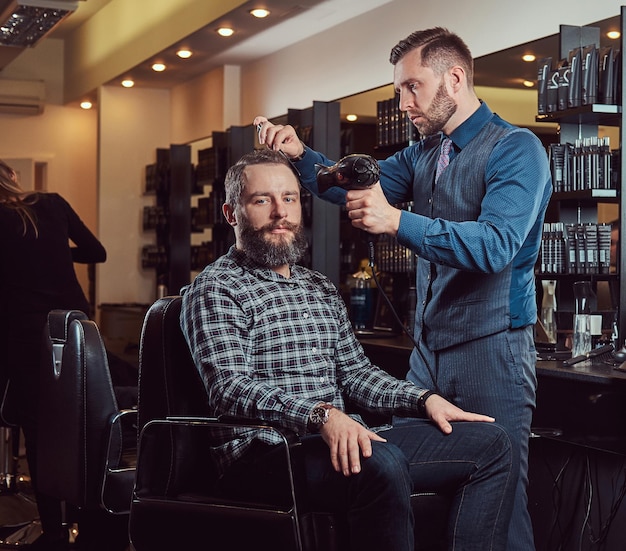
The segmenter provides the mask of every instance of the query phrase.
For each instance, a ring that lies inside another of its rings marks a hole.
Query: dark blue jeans
[[[511,466],[510,443],[505,431],[493,423],[455,423],[452,435],[445,435],[429,421],[414,420],[380,432],[388,443],[373,442],[373,455],[363,460],[361,474],[346,477],[334,471],[331,464],[329,449],[320,436],[304,437],[301,449],[309,504],[313,509],[347,515],[352,549],[360,551],[411,551],[414,547],[413,520],[410,496],[412,491],[439,491],[448,493],[454,498],[448,525],[448,548],[457,551],[473,551],[504,550],[515,485],[511,483]],[[276,453],[266,451],[247,464],[244,469],[236,468],[226,475],[226,480],[252,491],[255,484],[262,485],[256,489],[264,494],[279,486],[274,483],[277,472]]]

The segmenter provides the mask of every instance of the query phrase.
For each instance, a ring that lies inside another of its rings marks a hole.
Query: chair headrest
[[[87,320],[88,316],[84,312],[77,310],[51,310],[48,315],[48,323],[49,337],[54,343],[63,344],[67,341],[67,337],[70,324],[74,320]]]
[[[78,310],[57,310],[49,311],[48,315],[47,334],[49,340],[48,346],[52,353],[53,367],[55,377],[59,377],[62,364],[64,347],[67,341],[69,331],[71,323],[75,320],[87,320],[88,318],[86,314]]]

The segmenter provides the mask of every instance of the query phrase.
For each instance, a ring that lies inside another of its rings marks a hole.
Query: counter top
[[[613,365],[607,362],[604,356],[595,358],[569,366],[563,366],[563,362],[559,360],[538,360],[536,366],[538,375],[547,377],[598,383],[603,384],[611,384],[626,385],[626,371],[615,369]],[[405,335],[394,335],[390,336],[370,337],[358,337],[366,352],[391,352],[409,356],[413,346],[411,340]]]
[[[572,366],[564,367],[562,361],[556,361],[552,360],[544,361],[537,361],[537,373],[544,376],[604,384],[613,384],[626,385],[626,372],[621,370],[615,369],[614,365],[600,358],[583,361]]]

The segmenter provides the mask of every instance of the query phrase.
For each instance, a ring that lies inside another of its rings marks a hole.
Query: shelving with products
[[[622,94],[623,66],[624,60],[618,50],[600,46],[600,28],[562,25],[560,29],[560,49],[558,61],[540,60],[539,65],[538,122],[557,122],[559,126],[559,143],[550,145],[548,149],[553,180],[553,194],[546,216],[542,246],[537,265],[538,303],[544,302],[542,295],[550,281],[558,314],[559,341],[563,340],[572,329],[574,306],[573,284],[577,281],[590,281],[597,295],[609,293],[608,301],[596,308],[603,319],[603,334],[610,334],[615,321],[619,334],[612,335],[622,344],[626,333],[625,284],[624,254],[619,254],[621,266],[611,267],[611,220],[599,218],[599,211],[616,212],[620,225],[624,226],[622,182],[623,166],[621,152],[618,148],[620,139],[613,141],[599,135],[599,126],[614,127],[620,132],[623,126]],[[622,10],[622,27],[625,18]]]
[[[208,264],[226,252],[233,242],[232,229],[223,219],[221,208],[225,198],[224,179],[229,166],[245,153],[254,149],[254,132],[251,126],[241,127],[231,127],[224,132],[214,132],[211,137],[212,146],[198,151],[197,165],[192,163],[192,149],[190,145],[171,145],[169,149],[161,148],[156,150],[156,162],[146,167],[146,194],[156,196],[155,205],[143,208],[143,231],[155,233],[155,243],[142,248],[142,268],[155,270],[157,286],[163,286],[168,292],[175,293]]]

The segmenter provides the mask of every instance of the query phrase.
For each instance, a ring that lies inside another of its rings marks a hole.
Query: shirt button
[[[306,311],[303,315],[303,316],[306,320],[309,316],[309,315]]]
[[[314,353],[318,352],[317,351],[317,348],[316,347],[312,347],[311,351]]]
[[[324,383],[325,381],[325,377],[320,377],[320,383]]]

